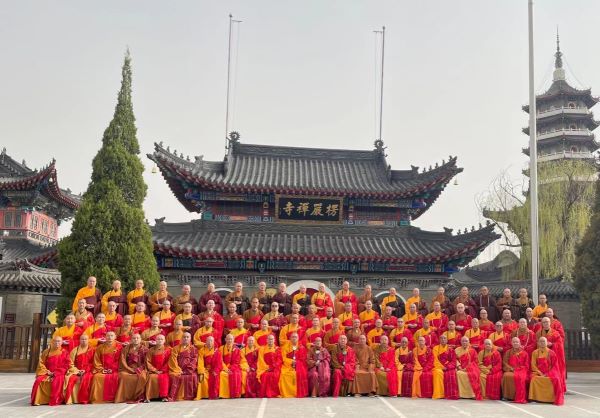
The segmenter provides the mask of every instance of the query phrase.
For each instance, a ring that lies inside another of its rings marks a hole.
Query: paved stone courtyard
[[[321,417],[336,418],[355,416],[374,418],[394,417],[405,418],[439,417],[443,413],[447,417],[483,417],[488,418],[525,417],[548,418],[592,418],[600,416],[600,374],[582,374],[570,373],[568,382],[569,393],[565,398],[565,405],[561,407],[545,404],[535,404],[519,405],[501,401],[488,401],[478,402],[467,400],[452,401],[420,399],[391,398],[283,399],[247,399],[166,403],[136,404],[77,405],[53,407],[44,406],[32,407],[28,404],[33,374],[0,374],[0,418],[7,418],[76,418],[92,417],[111,418],[143,417],[184,418],[204,417],[219,418],[250,417],[255,418]]]

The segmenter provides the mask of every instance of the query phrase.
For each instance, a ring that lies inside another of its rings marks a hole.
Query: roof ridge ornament
[[[236,131],[231,131],[228,135],[228,139],[229,147],[231,147],[237,144],[239,144],[240,138],[240,133]]]
[[[383,154],[385,149],[388,147],[385,147],[384,142],[382,139],[378,139],[374,141],[375,151],[376,151]]]

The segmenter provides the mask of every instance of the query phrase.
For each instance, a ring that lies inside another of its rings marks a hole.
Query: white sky
[[[133,59],[134,108],[149,190],[145,205],[148,220],[164,216],[172,223],[197,218],[180,205],[159,174],[151,175],[151,162],[145,157],[160,140],[188,156],[203,155],[206,160],[223,159],[228,13],[241,20],[232,128],[242,134],[242,142],[317,147],[371,149],[375,136],[375,43],[372,31],[386,25],[384,136],[389,162],[394,169],[408,169],[411,165],[430,166],[454,154],[465,171],[458,178],[459,186],[450,185],[430,210],[413,224],[425,229],[441,230],[443,226],[465,228],[482,221],[474,201],[505,168],[517,179],[528,159],[519,152],[529,139],[520,130],[528,121],[520,106],[527,103],[527,0],[349,1],[165,1],[42,2],[21,0],[0,3],[0,81],[0,142],[16,160],[25,159],[30,167],[40,167],[56,157],[61,187],[84,192],[91,172],[91,161],[101,144],[102,134],[114,112],[124,51],[129,45]],[[560,26],[562,51],[577,80],[569,78],[576,87],[600,87],[600,57],[597,53],[600,2],[592,0],[546,1],[536,2],[536,86],[548,86],[553,62],[556,24]],[[62,225],[61,235],[68,234],[69,224]],[[486,256],[499,251],[496,245]]]

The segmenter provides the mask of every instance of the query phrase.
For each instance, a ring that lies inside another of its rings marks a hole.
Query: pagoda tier
[[[478,255],[488,244],[500,237],[494,231],[493,224],[456,235],[449,228],[442,232],[427,232],[415,227],[404,228],[336,225],[292,224],[278,223],[266,224],[197,220],[185,223],[164,223],[160,218],[152,229],[159,269],[170,268],[215,270],[286,271],[331,271],[356,273],[363,272],[428,273],[448,274],[465,265]]]
[[[392,211],[379,219],[376,214],[370,217],[385,222],[405,223],[420,216],[438,197],[454,176],[463,170],[456,165],[456,158],[452,157],[438,166],[419,172],[418,167],[412,166],[410,170],[392,170],[386,162],[382,144],[376,144],[375,150],[341,150],[242,144],[237,140],[230,140],[229,152],[223,161],[204,161],[201,156],[192,161],[155,143],[155,152],[147,156],[155,162],[176,197],[190,212],[207,212],[210,202],[236,201],[238,205],[242,202],[273,203],[275,195],[308,196],[335,196],[343,199],[346,209],[365,207]],[[262,222],[271,220],[273,207],[269,208],[270,213],[264,213],[261,206],[253,215]],[[208,210],[217,214],[219,210]],[[398,209],[395,213],[391,208]]]

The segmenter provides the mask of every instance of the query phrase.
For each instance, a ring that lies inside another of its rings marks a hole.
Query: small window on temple
[[[12,227],[12,213],[6,212],[4,214],[4,226],[7,227]]]
[[[22,216],[21,213],[16,213],[15,215],[14,226],[17,227],[21,227],[22,220]]]
[[[33,230],[37,230],[38,226],[38,218],[39,217],[35,216],[33,218]]]

